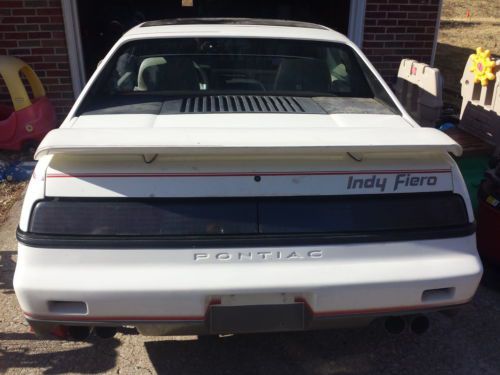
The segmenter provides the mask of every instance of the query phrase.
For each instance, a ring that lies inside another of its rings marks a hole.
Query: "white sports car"
[[[394,332],[405,328],[403,315],[421,317],[410,322],[415,330],[424,331],[427,322],[420,313],[463,305],[472,299],[483,272],[476,250],[474,217],[464,181],[451,155],[460,155],[461,147],[438,129],[422,128],[411,119],[361,51],[345,37],[321,25],[284,21],[241,19],[179,19],[144,23],[130,30],[113,47],[93,75],[61,127],[48,134],[36,152],[37,165],[26,194],[18,231],[19,253],[14,286],[23,313],[37,333],[65,333],[74,338],[85,338],[93,329],[100,337],[112,336],[117,326],[131,325],[147,335],[211,334],[312,329],[367,322],[390,316],[387,326]]]

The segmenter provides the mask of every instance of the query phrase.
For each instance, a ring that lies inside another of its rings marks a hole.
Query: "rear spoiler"
[[[341,153],[377,153],[390,152],[405,153],[428,152],[448,152],[460,157],[462,150],[461,146],[441,131],[431,128],[321,128],[317,127],[305,128],[220,128],[186,127],[184,128],[154,128],[140,129],[120,128],[116,129],[76,128],[64,128],[52,130],[42,141],[35,154],[36,161],[45,155],[64,154],[93,154],[97,155],[108,154],[141,154],[146,155],[163,154],[179,156],[208,155],[315,155]]]

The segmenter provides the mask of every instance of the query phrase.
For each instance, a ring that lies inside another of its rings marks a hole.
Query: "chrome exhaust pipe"
[[[412,317],[410,321],[410,331],[418,335],[425,333],[429,328],[430,325],[428,317],[424,315],[417,315],[413,317]]]
[[[116,327],[108,327],[100,326],[94,328],[94,331],[97,336],[103,339],[109,339],[115,336],[117,329]]]
[[[68,326],[67,329],[68,335],[73,339],[78,341],[82,341],[87,339],[90,335],[92,330],[91,331],[91,327],[85,326]]]
[[[394,317],[389,317],[385,319],[384,326],[387,332],[391,334],[400,334],[405,331],[406,325],[406,321],[402,317],[396,316],[392,316]]]

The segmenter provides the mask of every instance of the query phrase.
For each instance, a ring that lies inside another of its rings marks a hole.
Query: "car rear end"
[[[364,159],[362,168],[347,155],[279,160],[248,158],[237,160],[174,160],[159,155],[154,165],[145,169],[142,158],[135,156],[73,156],[61,154],[51,156],[48,167],[40,163],[31,182],[18,235],[19,256],[15,280],[16,292],[25,315],[33,322],[96,326],[134,325],[147,334],[217,333],[301,329],[329,326],[358,317],[360,323],[378,317],[438,309],[468,303],[473,296],[481,275],[481,266],[475,247],[474,224],[461,178],[453,161],[446,155],[373,155]],[[116,165],[127,165],[123,172]]]
[[[250,28],[225,27],[232,40],[221,39],[214,28],[213,38],[138,44],[119,43],[104,61],[63,126],[47,136],[37,151],[38,162],[26,195],[18,231],[19,253],[14,285],[23,313],[37,332],[87,332],[91,326],[103,334],[107,327],[134,326],[147,335],[208,334],[299,330],[360,324],[381,318],[457,307],[471,301],[481,277],[482,267],[476,251],[474,219],[464,182],[450,153],[460,155],[460,147],[443,133],[414,125],[382,83],[361,64],[364,58],[344,41],[326,45],[333,31],[304,31],[306,37],[297,44],[284,38],[296,29],[271,27],[272,33],[282,32],[281,51],[267,52],[277,44],[275,39],[264,40],[261,28],[249,40]],[[152,86],[171,76],[169,62],[177,69],[186,56],[193,59],[191,76],[195,88],[177,87],[173,92]],[[321,65],[319,56],[330,56],[326,86],[316,72],[306,78],[289,73]],[[197,50],[182,57],[158,54],[164,47]],[[135,66],[123,72],[124,60]],[[238,50],[233,57],[225,48]]]

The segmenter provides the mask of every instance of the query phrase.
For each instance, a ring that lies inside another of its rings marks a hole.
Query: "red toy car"
[[[41,141],[45,134],[56,127],[56,117],[54,109],[52,105],[46,96],[45,91],[38,77],[28,64],[17,58],[9,56],[0,56],[0,74],[6,87],[11,99],[12,105],[8,105],[0,103],[0,150],[7,150],[18,151],[26,146],[35,144]],[[31,88],[32,98],[30,98],[28,91],[24,85],[21,75],[23,75]]]

